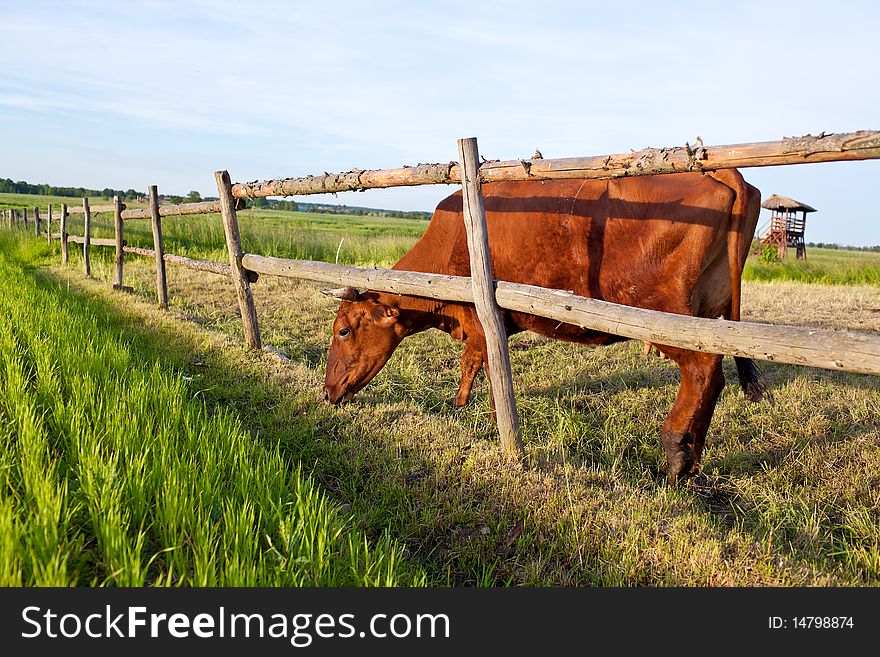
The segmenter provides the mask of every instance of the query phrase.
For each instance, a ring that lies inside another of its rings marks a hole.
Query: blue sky
[[[52,2],[0,0],[0,176],[59,185],[144,189],[156,183],[161,192],[216,194],[212,172],[225,167],[236,181],[363,168],[380,168],[456,159],[456,138],[475,135],[486,158],[529,157],[537,146],[546,158],[623,152],[644,147],[680,145],[700,135],[707,145],[769,140],[808,133],[880,129],[880,2],[552,2],[457,2],[259,2]],[[880,244],[880,216],[875,199],[880,162],[859,162],[742,170],[766,197],[775,192],[807,202],[821,211],[809,217],[808,239],[859,245]],[[453,189],[436,186],[342,194],[331,202],[428,211]]]

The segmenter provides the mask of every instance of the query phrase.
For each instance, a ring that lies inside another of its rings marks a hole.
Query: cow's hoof
[[[692,448],[692,436],[686,434],[670,433],[662,433],[662,441],[667,455],[667,477],[670,484],[675,484],[695,474],[699,468],[695,452]]]

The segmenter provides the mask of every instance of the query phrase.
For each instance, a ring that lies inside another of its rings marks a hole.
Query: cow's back
[[[727,184],[709,174],[688,173],[649,177],[624,178],[607,181],[582,179],[488,183],[483,185],[493,273],[498,279],[572,291],[580,295],[628,305],[685,314],[716,317],[728,311],[731,295],[727,250],[727,236],[737,192],[729,182],[731,175],[742,179],[736,171],[726,172]],[[440,203],[424,236],[394,268],[468,276],[470,271],[460,191]],[[561,338],[578,339],[578,332],[567,326],[560,332],[557,322],[511,312],[516,326]],[[551,324],[558,328],[548,333]],[[750,242],[751,234],[742,238]]]

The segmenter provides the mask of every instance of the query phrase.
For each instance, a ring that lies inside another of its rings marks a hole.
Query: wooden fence
[[[508,180],[546,180],[564,178],[606,179],[683,172],[880,158],[880,131],[861,131],[853,133],[787,138],[779,141],[707,147],[700,143],[670,148],[650,148],[625,154],[545,160],[480,161],[476,139],[459,139],[459,163],[421,165],[388,170],[357,170],[334,174],[232,184],[227,171],[215,172],[219,202],[158,206],[155,186],[150,188],[150,208],[127,210],[116,198],[113,205],[90,208],[85,198],[82,209],[62,208],[60,233],[56,233],[62,244],[62,263],[67,261],[67,241],[82,242],[87,275],[89,246],[112,246],[117,250],[114,286],[121,288],[124,253],[156,258],[158,304],[167,309],[166,263],[227,276],[234,281],[247,346],[262,347],[251,285],[260,273],[474,304],[487,337],[489,376],[502,443],[510,452],[523,453],[501,308],[528,313],[595,330],[654,343],[719,354],[880,375],[880,336],[846,332],[700,318],[635,308],[578,296],[570,292],[493,280],[490,263],[481,182]],[[462,184],[464,198],[463,213],[473,277],[461,277],[286,259],[245,253],[236,217],[244,198],[301,195],[427,184]],[[222,214],[230,264],[192,259],[164,253],[161,216],[212,213]],[[126,246],[123,236],[124,220],[148,219],[152,221],[154,250]],[[90,238],[90,213],[114,212],[115,240]],[[85,213],[85,235],[80,238],[66,233],[68,212]],[[20,221],[9,212],[7,225]]]

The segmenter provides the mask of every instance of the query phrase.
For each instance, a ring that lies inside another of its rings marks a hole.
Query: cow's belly
[[[529,331],[550,338],[571,342],[594,345],[605,345],[629,339],[624,337],[584,328],[550,319],[522,313],[506,311],[506,315],[508,334],[524,331]]]

